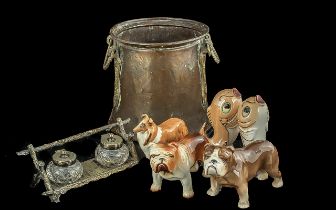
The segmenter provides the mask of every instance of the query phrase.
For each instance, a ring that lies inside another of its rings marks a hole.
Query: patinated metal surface
[[[132,129],[140,120],[142,114],[146,113],[150,115],[154,121],[159,123],[171,117],[177,117],[183,119],[187,124],[190,131],[198,131],[207,119],[206,112],[207,102],[205,66],[206,54],[211,55],[218,64],[219,60],[218,56],[212,44],[208,27],[200,22],[190,20],[170,18],[147,18],[128,21],[118,24],[111,28],[110,33],[107,39],[108,47],[104,63],[104,69],[108,68],[110,63],[114,59],[115,82],[114,87],[114,100],[113,107],[109,122],[112,122],[119,117],[123,118],[130,117],[132,122],[126,125],[125,129]]]
[[[101,127],[89,130],[75,135],[62,139],[46,144],[42,145],[33,149],[35,150],[33,151],[38,152],[43,151],[54,147],[57,146],[61,146],[70,142],[76,141],[95,134],[100,132],[107,131],[111,130],[114,127],[126,124],[130,122],[129,118],[123,121],[118,119],[116,123],[112,123]],[[28,148],[27,150],[23,150],[16,153],[19,156],[26,155],[30,154]],[[131,134],[126,134],[125,130],[122,131],[125,133],[122,137],[125,139],[129,138]]]
[[[59,202],[60,196],[68,191],[68,190],[81,187],[91,182],[96,181],[103,178],[106,178],[113,174],[124,170],[128,168],[132,167],[138,163],[139,159],[134,145],[132,141],[130,140],[132,136],[131,134],[127,134],[124,128],[124,125],[130,122],[130,119],[122,120],[119,118],[117,118],[117,122],[81,133],[76,135],[71,136],[67,138],[59,140],[34,148],[32,144],[28,145],[27,149],[16,153],[19,155],[26,155],[30,154],[37,172],[34,176],[34,181],[33,186],[39,183],[40,180],[43,180],[46,191],[41,194],[47,196],[48,196],[52,202]],[[121,136],[129,149],[130,155],[127,161],[123,164],[119,166],[104,167],[97,163],[94,158],[89,159],[83,162],[82,161],[83,170],[83,174],[80,179],[72,183],[64,184],[55,183],[50,180],[47,175],[45,169],[45,162],[38,159],[37,154],[38,152],[67,144],[67,143],[84,139],[87,137],[100,132],[110,132],[110,130],[116,128],[115,133]]]

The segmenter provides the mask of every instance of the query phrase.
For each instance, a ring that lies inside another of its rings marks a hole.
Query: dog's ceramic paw
[[[249,201],[248,200],[246,201],[239,201],[238,203],[238,207],[244,209],[249,207]]]
[[[258,180],[264,180],[268,179],[268,173],[265,171],[259,171],[256,177],[257,177]]]
[[[188,199],[193,197],[194,196],[194,192],[192,191],[185,191],[187,192],[183,192],[183,197]]]
[[[282,178],[275,178],[273,182],[272,181],[272,186],[275,188],[279,188],[283,186],[283,182]]]
[[[161,190],[161,186],[153,184],[152,184],[150,188],[151,191],[153,192],[157,192]]]
[[[197,172],[199,168],[199,164],[197,162],[190,168],[190,172]]]
[[[214,196],[218,195],[218,194],[220,190],[215,191],[210,188],[207,192],[208,195],[210,196]]]

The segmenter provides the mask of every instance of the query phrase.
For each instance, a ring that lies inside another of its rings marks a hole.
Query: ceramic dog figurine
[[[262,97],[258,95],[256,96],[247,98],[239,109],[238,112],[238,122],[240,131],[240,135],[242,140],[243,145],[246,146],[252,142],[256,140],[266,140],[266,134],[268,130],[269,112],[266,102],[262,98]]]
[[[208,118],[214,130],[214,136],[208,140],[215,145],[224,145],[222,144],[232,145],[236,139],[239,133],[239,129],[237,119],[237,114],[238,110],[242,103],[241,93],[235,88],[231,89],[225,89],[218,92],[215,96],[207,110]]]
[[[244,148],[235,149],[231,146],[215,146],[209,144],[205,146],[204,159],[204,174],[210,177],[211,188],[208,190],[207,195],[214,196],[218,194],[222,186],[227,187],[236,187],[239,197],[238,208],[249,208],[248,183],[249,180],[256,176],[257,172],[260,170],[266,170],[274,180],[272,186],[276,188],[282,187],[283,183],[281,173],[279,170],[279,159],[277,149],[268,141],[255,141]]]
[[[150,188],[152,192],[161,191],[162,179],[171,180],[180,180],[183,188],[183,198],[191,198],[194,194],[192,184],[192,180],[190,172],[194,172],[198,170],[198,161],[202,161],[204,152],[204,146],[207,142],[207,138],[202,135],[197,134],[195,135],[189,135],[185,137],[179,142],[174,142],[166,144],[153,144],[150,150],[150,164],[152,169],[153,183]]]
[[[256,95],[258,96],[250,97],[244,101],[242,105],[238,111],[238,121],[240,132],[241,139],[244,146],[246,146],[252,142],[256,140],[266,140],[266,134],[268,130],[269,112],[267,105],[260,95]],[[260,180],[264,180],[268,178],[268,174],[263,169],[257,173],[257,178]]]
[[[158,125],[146,114],[142,114],[142,119],[138,125],[132,131],[137,134],[137,139],[142,150],[147,158],[149,158],[149,149],[152,143],[168,143],[173,141],[177,141],[181,139],[189,133],[186,125],[184,121],[178,118],[171,118]]]

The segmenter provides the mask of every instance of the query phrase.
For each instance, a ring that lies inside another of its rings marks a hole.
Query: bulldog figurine
[[[185,122],[178,118],[171,118],[158,125],[146,114],[142,114],[142,119],[139,123],[133,130],[134,133],[136,133],[139,144],[146,157],[149,158],[149,150],[153,143],[158,144],[168,143],[173,141],[177,141],[181,139],[189,133],[188,129]]]
[[[153,192],[161,191],[162,179],[171,180],[180,180],[183,188],[183,198],[191,198],[194,194],[192,184],[191,172],[194,172],[198,170],[198,161],[202,161],[204,152],[204,145],[208,142],[205,136],[198,134],[194,135],[189,135],[185,137],[179,142],[173,142],[166,144],[154,144],[150,149],[150,164],[152,169],[153,183],[150,189]]]
[[[268,130],[269,115],[269,111],[266,103],[260,95],[247,98],[242,104],[238,111],[238,122],[240,131],[240,135],[242,140],[243,145],[246,146],[252,142],[256,140],[266,140],[266,134]]]
[[[259,170],[266,170],[269,175],[274,179],[272,186],[276,188],[282,187],[283,183],[281,173],[279,170],[279,159],[277,150],[270,141],[263,140],[265,141],[255,141],[244,148],[235,149],[231,146],[217,146],[209,144],[205,146],[204,159],[204,174],[210,177],[211,188],[206,193],[211,196],[216,196],[219,192],[222,186],[227,187],[235,187],[239,196],[238,208],[249,208],[248,181],[255,177]]]
[[[208,140],[215,145],[222,145],[226,144],[231,146],[236,139],[239,133],[239,129],[237,119],[237,114],[238,110],[242,103],[241,93],[235,88],[232,89],[226,89],[222,90],[217,93],[212,101],[211,105],[208,107],[207,112],[209,121],[213,127],[214,133],[213,137]]]

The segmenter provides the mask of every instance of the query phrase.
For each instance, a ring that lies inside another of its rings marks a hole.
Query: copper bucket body
[[[218,56],[213,46],[209,33],[209,28],[205,24],[192,20],[172,18],[145,18],[126,21],[113,26],[107,39],[108,46],[103,67],[107,69],[112,61],[114,61],[115,80],[114,89],[113,107],[111,115],[109,119],[109,123],[115,122],[118,117],[124,119],[130,117],[132,121],[124,127],[129,130],[137,125],[140,120],[142,114],[148,114],[158,124],[171,117],[177,117],[183,119],[191,132],[199,130],[203,123],[207,121],[206,109],[208,105],[207,100],[207,90],[205,70],[206,53],[212,56],[217,63],[219,62]]]

